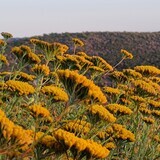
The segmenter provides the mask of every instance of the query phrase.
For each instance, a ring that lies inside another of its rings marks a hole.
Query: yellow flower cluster
[[[140,107],[139,110],[141,113],[147,115],[145,114],[149,115],[153,112],[152,111],[146,108]]]
[[[68,70],[61,70],[57,71],[57,73],[60,79],[63,83],[68,92],[70,91],[72,93],[70,93],[71,95],[74,91],[75,92],[76,95],[76,91],[77,93],[76,97],[77,95],[78,97],[80,93],[82,100],[87,95],[92,99],[95,101],[101,102],[102,103],[106,103],[107,99],[106,98],[98,86],[97,86],[90,80],[85,77],[86,76],[81,75],[74,71],[71,71],[67,69]],[[84,88],[88,90],[88,92],[87,93],[83,93],[83,90]],[[72,86],[75,90],[75,91],[73,89],[72,91]],[[69,82],[71,83],[66,83]],[[76,87],[73,87],[74,86]]]
[[[110,150],[116,148],[116,146],[113,142],[109,142],[104,145],[104,146],[108,149]]]
[[[138,78],[142,78],[142,75],[138,72],[134,71],[136,70],[130,69],[123,69],[123,73],[128,77],[129,75],[129,77]]]
[[[85,57],[77,55],[71,55],[74,57],[78,60],[78,62],[81,66],[85,65],[85,64],[89,66],[89,65],[93,65],[94,64],[85,58]]]
[[[5,42],[4,41],[0,39],[0,46],[4,46],[5,44]]]
[[[77,70],[81,69],[81,66],[80,66],[78,61],[75,56],[67,54],[66,53],[64,57],[63,55],[63,60],[61,57],[62,61],[62,66],[64,66],[66,68],[70,67],[71,69],[71,67],[75,69],[79,69]]]
[[[160,143],[160,136],[156,135],[152,138],[157,142]]]
[[[80,39],[76,38],[72,38],[72,40],[76,46],[82,46],[80,47],[84,46],[84,44]]]
[[[145,102],[145,99],[139,96],[132,96],[130,97],[133,101],[137,102],[141,102],[139,103],[144,102]]]
[[[121,52],[126,58],[130,59],[134,58],[133,57],[132,53],[128,52],[127,50],[121,49]]]
[[[149,100],[148,102],[151,106],[156,108],[160,108],[160,101],[153,100]]]
[[[153,95],[157,95],[157,93],[154,87],[152,86],[148,83],[142,80],[135,80],[131,82],[133,83],[132,84],[136,87],[137,87],[137,90],[141,89],[141,90]]]
[[[14,91],[18,91],[19,95],[27,95],[32,94],[36,91],[35,90],[32,85],[31,85],[26,82],[19,81],[13,80],[8,80],[5,84],[7,85],[7,89],[13,92]]]
[[[98,158],[104,158],[108,156],[109,154],[109,150],[104,147],[101,145],[91,140],[85,140],[81,138],[76,137],[73,133],[70,133],[61,129],[58,129],[58,130],[54,132],[54,135],[57,140],[64,143],[68,148],[74,147],[77,151],[78,153],[82,151],[87,152],[93,157]]]
[[[81,133],[85,134],[89,132],[91,127],[91,124],[87,122],[83,121],[81,122],[79,119],[78,121],[74,120],[75,121],[69,121],[66,125],[65,123],[64,129],[71,132],[76,133]]]
[[[132,142],[136,141],[135,140],[135,137],[133,133],[126,129],[123,125],[118,124],[114,123],[116,124],[113,124],[105,129],[104,131],[98,132],[97,136],[101,139],[105,139],[111,137],[109,138],[118,139],[128,140]]]
[[[57,143],[55,138],[53,136],[49,135],[45,135],[45,133],[43,132],[37,132],[35,138],[36,141],[39,141],[39,143],[48,147],[52,147]]]
[[[120,81],[126,81],[127,80],[127,76],[123,74],[125,73],[118,71],[114,71],[111,76],[112,77],[117,80]]]
[[[86,59],[82,56],[76,55],[65,54],[64,56],[59,56],[59,55],[55,57],[62,63],[60,64],[66,68],[70,68],[72,67],[74,69],[83,69],[81,68],[93,65],[93,63]]]
[[[108,104],[106,107],[107,109],[113,113],[124,114],[124,115],[128,115],[132,114],[132,110],[127,107],[123,105],[118,104],[114,103],[116,104]]]
[[[34,75],[30,75],[24,72],[19,72],[18,75],[18,77],[21,77],[19,78],[25,80],[29,81],[33,81],[36,77]]]
[[[92,56],[91,63],[92,61],[94,65],[105,70],[106,72],[107,70],[112,71],[113,69],[113,67],[102,58],[98,56]]]
[[[135,137],[133,133],[126,129],[123,125],[118,124],[114,124],[110,126],[106,129],[106,134],[107,132],[110,136],[111,134],[113,138],[118,139],[128,140],[132,142],[136,141],[135,140]]]
[[[7,65],[9,65],[9,63],[5,56],[1,54],[0,55],[0,61],[1,61]]]
[[[116,121],[116,117],[112,116],[114,115],[110,113],[106,108],[101,105],[92,105],[89,109],[89,110],[93,115],[97,114],[98,116],[104,120],[105,120],[112,123]]]
[[[99,144],[91,140],[87,140],[87,149],[92,156],[98,158],[105,158],[109,155],[110,151],[105,147],[103,147]]]
[[[38,75],[43,75],[48,76],[50,72],[50,70],[48,66],[44,64],[38,64],[40,65],[36,64],[35,66],[31,68],[31,72],[32,71]]]
[[[154,77],[149,77],[149,81],[150,80],[158,84],[160,83],[160,77],[158,77],[152,76]]]
[[[149,124],[153,124],[155,121],[156,120],[150,117],[143,117],[142,119],[145,123]]]
[[[13,35],[7,32],[2,32],[1,35],[6,39],[12,38],[13,36]]]
[[[67,102],[68,100],[68,96],[66,92],[64,91],[62,90],[64,89],[51,85],[50,86],[46,86],[42,87],[41,92],[47,95],[50,95],[51,98],[56,101],[63,101]]]
[[[113,95],[111,94],[118,95],[123,92],[117,88],[108,87],[104,86],[106,87],[103,87],[103,91],[108,94],[110,94]]]
[[[134,67],[134,71],[135,69],[136,71],[141,73],[142,74],[147,76],[160,75],[160,69],[157,68],[153,66],[138,66]]]
[[[56,54],[61,54],[61,55],[65,53],[67,52],[65,51],[67,51],[69,47],[66,45],[56,42],[55,42],[51,44],[50,43],[50,48],[51,46],[52,50],[56,51]]]
[[[25,130],[21,127],[17,125],[16,125],[6,117],[5,113],[1,110],[0,111],[0,124],[1,128],[0,128],[4,138],[8,141],[11,139],[15,140],[17,144],[20,148],[20,149],[24,150],[29,149],[29,145],[33,142],[33,139],[29,133],[31,132],[29,130]]]
[[[68,46],[65,45],[57,42],[51,43],[46,42],[41,40],[35,39],[30,39],[30,42],[37,46],[44,51],[48,53],[51,52],[53,54],[63,54],[68,50]]]
[[[89,56],[84,52],[77,52],[76,55],[78,55],[85,58],[85,59],[90,60],[91,60],[91,57]]]
[[[26,62],[35,63],[40,63],[41,61],[37,55],[31,51],[30,47],[29,47],[25,45],[21,45],[20,47],[16,47],[12,48],[12,53],[14,53],[18,58],[22,58],[23,57]]]
[[[103,73],[104,71],[105,70],[101,68],[96,66],[90,66],[89,69],[90,70],[94,72],[98,72]]]
[[[117,124],[113,124],[112,127],[113,131],[116,132],[114,136],[119,139],[120,138],[124,140],[129,140],[133,142],[134,140],[135,142],[135,137],[133,133],[126,129],[123,125]]]
[[[38,117],[42,117],[51,122],[52,122],[52,118],[48,109],[44,107],[43,108],[41,104],[35,104],[30,106],[29,107],[30,110],[33,114],[33,116]]]
[[[152,115],[160,118],[160,111],[158,110],[152,110]]]

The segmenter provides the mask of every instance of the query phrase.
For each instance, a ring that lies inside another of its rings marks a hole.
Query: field
[[[118,66],[125,61],[132,60],[133,56],[131,52],[122,48],[119,52],[121,59],[113,66],[100,56],[91,56],[80,50],[84,46],[84,42],[76,37],[72,38],[72,46],[56,42],[52,43],[35,38],[30,38],[30,45],[23,44],[18,46],[13,46],[10,53],[6,53],[8,42],[12,36],[10,33],[2,32],[3,39],[0,40],[0,138],[0,160],[12,159],[33,160],[92,160],[96,159],[115,160],[156,160],[160,159],[160,69],[154,66],[144,65],[140,65],[127,69],[118,70]],[[12,54],[15,62],[11,64],[7,59],[7,54]],[[72,52],[68,48],[73,48]]]

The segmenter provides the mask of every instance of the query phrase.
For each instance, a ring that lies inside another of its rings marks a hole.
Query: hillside
[[[158,67],[160,67],[160,32],[146,32],[142,33],[134,32],[86,32],[82,33],[68,33],[56,34],[58,33],[44,34],[43,36],[39,36],[33,37],[50,42],[54,42],[54,41],[63,43],[67,44],[70,48],[69,53],[72,53],[73,49],[72,38],[75,37],[80,39],[85,42],[85,46],[80,50],[83,51],[90,55],[98,55],[104,58],[112,65],[114,65],[120,60],[121,56],[120,51],[121,49],[125,49],[132,53],[135,57],[131,60],[127,60],[120,65],[119,68],[123,67],[124,68],[131,68],[137,65],[152,65]],[[9,41],[9,45],[10,47],[14,46],[18,46],[22,44],[25,44],[30,45],[29,38],[24,38],[18,39],[14,38]]]

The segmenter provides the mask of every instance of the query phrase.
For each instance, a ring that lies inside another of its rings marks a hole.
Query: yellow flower
[[[102,103],[106,103],[106,98],[99,87],[95,85],[92,81],[88,79],[84,76],[79,74],[75,71],[71,71],[67,69],[68,70],[61,70],[57,71],[59,78],[62,82],[63,83],[65,88],[71,97],[72,96],[74,92],[74,100],[76,99],[83,100],[87,98],[91,98],[93,101]]]
[[[91,140],[85,140],[81,138],[76,137],[73,133],[70,133],[61,129],[59,129],[54,132],[55,139],[56,138],[60,143],[60,144],[64,146],[64,145],[69,148],[74,147],[77,151],[78,153],[82,151],[84,151],[84,155],[86,152],[86,154],[88,153],[92,156],[96,158],[104,158],[108,156],[109,154],[109,150],[104,147],[100,144],[98,144],[98,143]]]
[[[1,110],[0,111],[0,121],[1,131],[3,135],[3,136],[7,141],[12,140],[14,140],[16,145],[20,148],[20,149],[25,150],[29,149],[29,145],[33,142],[33,139],[29,133],[28,130],[25,130],[21,127],[17,125],[16,125],[6,117],[5,113]]]
[[[112,78],[117,80],[121,82],[126,81],[127,80],[127,76],[126,75],[125,76],[123,72],[119,71],[114,71],[111,75]]]
[[[7,65],[9,65],[9,63],[5,56],[1,54],[0,55],[0,61],[1,61]]]
[[[85,124],[83,125],[75,121],[72,121],[68,122],[66,125],[65,123],[64,129],[71,132],[76,133],[81,133],[85,134],[89,132],[90,131],[90,127],[87,126],[87,121],[85,126]]]
[[[94,72],[98,72],[103,73],[104,71],[105,70],[101,68],[96,66],[90,66],[89,69],[90,70]]]
[[[104,145],[107,149],[111,150],[109,149],[112,149],[116,148],[116,146],[113,142],[109,142]]]
[[[141,90],[145,92],[153,95],[157,95],[157,93],[154,87],[152,86],[148,83],[142,80],[134,80],[133,82],[132,80],[132,84],[136,87],[137,92],[139,90]]]
[[[84,44],[80,39],[76,38],[72,38],[73,41],[76,46],[82,46],[80,47],[84,46]]]
[[[158,84],[160,83],[160,77],[158,77],[152,76],[154,77],[149,77],[149,81],[150,80]]]
[[[41,92],[45,94],[50,96],[53,100],[58,101],[63,101],[67,102],[68,100],[68,95],[62,90],[64,89],[51,85],[50,86],[46,86],[42,87]]]
[[[105,70],[105,71],[109,71],[107,70],[112,71],[113,71],[113,67],[102,58],[98,56],[92,56],[91,62],[96,66]]]
[[[152,115],[156,117],[159,117],[160,119],[160,111],[158,110],[152,110]]]
[[[0,110],[0,119],[1,131],[2,133],[4,138],[8,140],[10,140],[13,133],[14,125],[14,123],[7,118],[2,110]]]
[[[142,74],[147,76],[160,75],[160,69],[157,68],[153,66],[138,66],[134,67],[134,70],[141,73]]]
[[[6,82],[7,88],[7,89],[13,92],[14,91],[18,91],[19,95],[27,95],[32,94],[36,91],[35,90],[32,85],[31,85],[26,82],[19,81],[13,80],[9,80]]]
[[[87,55],[85,52],[77,52],[76,55],[78,55],[85,58],[85,59],[90,60],[92,59],[92,57]]]
[[[36,135],[36,140],[40,142],[38,143],[42,143],[41,144],[46,146],[47,147],[52,147],[57,143],[55,138],[53,136],[49,135],[45,135],[45,133],[41,132],[37,132]]]
[[[121,52],[126,58],[130,59],[134,58],[133,57],[132,53],[128,52],[127,50],[121,49]]]
[[[46,108],[41,106],[43,105],[39,104],[35,104],[30,106],[29,107],[30,111],[32,112],[35,117],[42,117],[46,119],[51,122],[52,122],[52,120],[49,110]]]
[[[27,130],[24,130],[21,126],[15,125],[14,129],[13,130],[12,136],[13,140],[15,137],[16,141],[22,150],[26,150],[30,148],[30,146],[33,142],[33,137],[31,135],[32,130],[31,132]]]
[[[40,65],[36,64],[35,66],[31,68],[31,71],[37,74],[38,75],[43,75],[48,76],[50,72],[50,70],[48,66],[44,64],[38,64]]]
[[[109,94],[113,95],[111,94],[118,95],[122,93],[122,91],[117,88],[107,87],[103,87],[104,92],[108,94]]]
[[[67,51],[69,47],[66,45],[56,42],[50,44],[50,48],[56,56],[58,54],[63,55],[65,52],[66,54],[66,50]]]
[[[67,54],[65,54],[65,57],[64,55],[63,60],[61,64],[63,68],[77,69],[79,69],[77,70],[81,69],[81,66],[80,66],[78,61],[75,56]]]
[[[143,117],[142,119],[145,123],[150,124],[152,124],[156,121],[152,118],[148,117]]]
[[[148,115],[152,113],[152,111],[146,108],[140,107],[139,111],[144,114],[146,115],[147,113]]]
[[[84,57],[76,54],[77,55],[73,55],[78,61],[81,65],[87,64],[88,65],[93,65],[93,63],[88,60]]]
[[[139,103],[144,102],[145,102],[145,99],[139,96],[132,96],[130,97],[133,101],[137,102],[141,102]]]
[[[29,47],[25,45],[21,45],[20,47],[16,47],[12,48],[12,53],[14,53],[19,59],[22,58],[23,58],[24,62],[35,63],[40,63],[41,61],[37,55],[31,51],[30,47]]]
[[[115,124],[111,125],[112,130],[113,128],[113,134],[114,132],[113,137],[114,138],[119,139],[128,140],[132,142],[136,141],[135,140],[135,137],[133,133],[128,130],[123,126],[119,124]]]
[[[1,35],[6,39],[12,38],[13,36],[13,35],[7,32],[2,32]]]
[[[23,80],[32,81],[36,78],[34,75],[30,75],[24,72],[19,72],[18,74],[18,78],[17,76],[18,80],[19,78]]]
[[[37,46],[45,52],[45,53],[50,54],[50,56],[52,55],[63,54],[68,50],[68,46],[65,45],[57,42],[52,43],[48,43],[48,42],[36,39],[31,39],[30,42]]]
[[[152,138],[157,142],[160,143],[160,136],[156,135]]]
[[[132,114],[132,110],[127,107],[123,105],[118,104],[114,103],[116,104],[110,104],[106,106],[107,109],[113,113],[125,114],[129,115]]]
[[[151,107],[158,108],[160,108],[160,102],[155,100],[149,100],[148,103],[149,103]]]
[[[105,158],[109,155],[110,151],[105,147],[104,147],[96,142],[95,142],[91,140],[87,140],[88,143],[86,148],[93,157],[100,158]]]
[[[59,129],[55,131],[54,134],[55,138],[59,141],[63,141],[66,146],[70,148],[74,145],[77,140],[78,136],[77,138],[73,133],[70,133],[61,129]]]
[[[130,69],[123,69],[123,73],[128,77],[138,78],[142,78],[142,75],[138,72],[134,71],[136,70]]]
[[[101,105],[92,105],[89,109],[89,110],[94,116],[96,114],[101,118],[109,122],[115,122],[116,120],[116,118],[105,108]]]
[[[6,42],[0,39],[0,47],[3,46],[5,46]]]

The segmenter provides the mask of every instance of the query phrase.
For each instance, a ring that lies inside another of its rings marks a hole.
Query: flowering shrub
[[[18,66],[4,67],[10,63],[5,55],[5,50],[7,46],[7,40],[13,36],[9,33],[3,32],[1,35],[5,38],[0,41],[0,116],[0,157],[3,159],[50,159],[71,159],[75,160],[100,159],[115,160],[130,159],[158,159],[160,154],[160,135],[159,131],[160,121],[160,70],[152,66],[137,66],[132,69],[124,69],[120,72],[115,68],[126,59],[133,59],[133,54],[123,49],[121,50],[122,58],[115,66],[112,66],[102,58],[98,56],[90,56],[83,52],[77,52],[75,48],[84,46],[83,42],[77,38],[73,38],[73,54],[66,53],[69,47],[63,44],[57,42],[51,43],[35,39],[30,39],[31,47],[23,45],[12,47],[11,52],[15,57]],[[105,79],[109,82],[107,87],[102,79]]]

